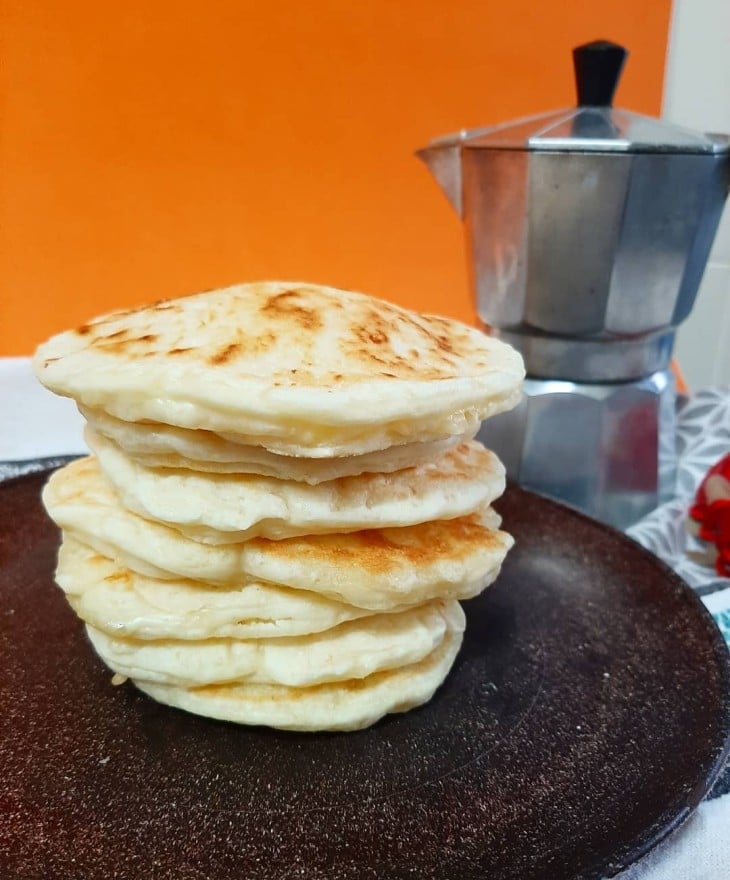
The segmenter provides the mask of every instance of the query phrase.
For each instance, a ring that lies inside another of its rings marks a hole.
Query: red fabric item
[[[699,537],[716,545],[718,552],[716,560],[716,571],[720,576],[730,577],[730,453],[721,459],[710,469],[700,485],[690,510],[690,516],[700,524]]]

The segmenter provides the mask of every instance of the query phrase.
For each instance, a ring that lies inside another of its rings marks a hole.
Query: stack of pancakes
[[[495,579],[511,543],[490,505],[504,490],[504,470],[494,455],[472,439],[483,418],[512,407],[519,398],[524,366],[510,347],[454,321],[412,313],[371,297],[312,285],[272,283],[239,286],[107,315],[48,340],[35,355],[38,378],[56,393],[75,398],[87,421],[87,441],[94,454],[54,473],[43,492],[47,510],[64,532],[56,577],[102,659],[120,676],[161,702],[220,719],[298,730],[355,729],[427,701],[448,673],[461,643],[465,619],[458,600],[474,596]]]

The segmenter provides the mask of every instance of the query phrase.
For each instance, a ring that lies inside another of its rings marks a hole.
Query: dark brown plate
[[[157,705],[128,685],[114,688],[51,577],[58,535],[41,510],[38,497],[42,474],[0,486],[0,751],[0,877],[5,878],[160,880],[251,878],[439,878],[457,880],[472,878],[598,878],[632,863],[683,821],[707,792],[728,751],[730,677],[727,651],[709,615],[688,588],[656,559],[615,532],[557,504],[512,487],[499,505],[518,542],[496,587],[468,605],[469,624],[463,650],[447,682],[428,706],[355,734],[298,735],[210,721]]]

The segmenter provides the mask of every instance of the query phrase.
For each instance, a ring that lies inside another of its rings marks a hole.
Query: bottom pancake
[[[265,684],[215,685],[188,689],[145,682],[134,682],[139,689],[159,702],[203,716],[246,725],[259,725],[295,731],[349,731],[368,727],[387,714],[404,712],[429,701],[447,676],[461,645],[463,633],[450,628],[438,648],[418,663],[377,673],[363,678],[299,688]]]

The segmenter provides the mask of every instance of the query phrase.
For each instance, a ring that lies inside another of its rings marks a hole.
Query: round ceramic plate
[[[553,502],[512,487],[498,506],[517,541],[497,585],[467,605],[468,625],[464,646],[450,676],[429,705],[355,734],[301,735],[213,722],[156,704],[129,685],[114,687],[52,579],[58,535],[38,503],[43,474],[0,486],[0,740],[0,875],[4,878],[99,878],[172,880],[394,878],[553,880],[602,877],[629,865],[681,823],[706,794],[728,751],[730,677],[727,651],[709,615],[685,585],[653,557],[617,533]]]

